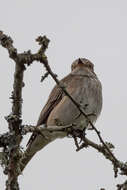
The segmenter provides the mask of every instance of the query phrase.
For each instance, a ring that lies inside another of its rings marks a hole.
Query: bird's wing
[[[42,110],[39,117],[37,124],[37,126],[38,126],[42,124],[46,123],[47,120],[49,115],[53,109],[61,100],[64,95],[64,94],[61,88],[58,87],[60,86],[56,85],[51,92],[49,96],[48,100],[46,104]],[[69,82],[70,83],[74,76],[70,74],[68,75],[59,82],[63,83],[65,86],[66,88],[68,84],[68,80]],[[36,138],[37,134],[35,133],[33,133],[30,138],[27,144],[27,145],[31,144],[32,141]]]
[[[56,85],[51,92],[48,99],[46,104],[42,110],[39,117],[37,124],[37,126],[42,124],[46,123],[47,119],[49,115],[53,109],[61,100],[64,95],[64,94],[61,88],[57,85]],[[69,82],[70,83],[74,76],[73,75],[69,75],[67,76],[60,81],[61,83],[65,85],[66,89],[68,85],[68,80]]]

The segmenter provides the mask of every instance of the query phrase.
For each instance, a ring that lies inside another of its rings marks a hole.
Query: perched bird
[[[65,87],[67,91],[74,99],[77,103],[81,105],[84,110],[85,113],[89,115],[89,120],[90,118],[91,122],[95,123],[101,111],[102,107],[102,89],[101,84],[97,76],[94,71],[94,66],[92,62],[87,59],[83,58],[79,58],[72,63],[71,68],[71,73],[64,78],[60,81]],[[46,124],[46,127],[50,126],[51,127],[56,126],[56,121],[59,121],[63,127],[64,126],[74,123],[77,124],[77,128],[84,127],[89,127],[89,124],[85,117],[81,114],[77,107],[74,104],[69,98],[69,97],[65,95],[61,88],[60,89],[58,85],[56,85],[53,89],[50,94],[47,102],[40,114],[37,124],[37,126],[44,124]],[[30,160],[35,153],[41,149],[47,144],[50,142],[42,140],[43,139],[44,139],[41,135],[34,133],[31,137],[28,143],[28,147],[26,151],[29,155]],[[62,137],[61,134],[57,136],[55,138]]]

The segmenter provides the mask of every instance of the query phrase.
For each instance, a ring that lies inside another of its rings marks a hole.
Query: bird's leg
[[[82,131],[78,129],[79,130],[74,129],[73,131],[72,129],[72,134],[71,134],[73,138],[77,149],[76,149],[77,151],[80,147],[79,144],[81,143],[77,141],[79,140],[76,138],[80,138]]]
[[[79,145],[83,140],[85,137],[86,133],[85,132],[85,128],[84,130],[76,129],[73,128],[73,124],[71,128],[70,127],[71,131],[68,132],[68,136],[69,135],[73,138],[77,149],[75,150],[78,151],[82,145],[80,147]],[[80,140],[80,142],[78,142],[78,137]]]
[[[80,148],[79,145],[78,141],[76,136],[73,136],[74,141],[77,149],[76,150]]]
[[[75,136],[75,134],[72,134],[72,136],[74,140],[76,147],[77,148],[76,151],[78,151],[84,148],[84,147],[87,148],[88,146],[88,145],[85,141],[85,135],[87,134],[83,133],[84,132],[80,130],[79,132],[78,130],[78,136]],[[80,138],[80,142],[78,142],[77,138]],[[79,145],[83,140],[83,142],[79,147]],[[77,130],[76,133],[77,135]],[[75,131],[74,130],[74,132],[75,132]]]
[[[80,144],[83,140],[83,143],[79,146],[77,147],[76,151],[78,151],[84,148],[84,147],[87,148],[88,147],[88,143],[87,145],[85,138],[86,133],[84,132],[86,129],[85,127],[85,130],[80,133]]]
[[[85,142],[84,142],[80,145],[82,146],[78,146],[80,147],[75,150],[78,151],[84,148],[87,148],[88,146],[89,145]]]
[[[83,140],[84,137],[85,139],[86,131],[87,128],[85,126],[84,128],[80,133],[80,138],[79,136],[80,140],[79,145]]]

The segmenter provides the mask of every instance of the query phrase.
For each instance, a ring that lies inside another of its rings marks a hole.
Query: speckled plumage
[[[71,67],[72,69],[71,73],[61,80],[61,83],[65,85],[66,89],[71,96],[83,107],[86,114],[94,114],[89,117],[93,123],[94,122],[96,121],[101,111],[102,107],[102,89],[101,84],[99,80],[94,72],[94,65],[88,60],[84,58],[80,58],[73,62]],[[46,124],[46,125],[51,127],[56,125],[56,120],[61,121],[59,122],[63,125],[67,125],[73,123],[79,124],[82,123],[84,127],[88,127],[88,123],[83,115],[82,116],[77,108],[68,97],[64,94],[60,88],[56,85],[51,92],[47,102],[41,112],[38,120],[37,125]],[[41,144],[39,144],[41,136],[37,134],[33,134],[28,144],[28,149],[34,145],[34,146],[38,146],[36,150],[41,150]]]

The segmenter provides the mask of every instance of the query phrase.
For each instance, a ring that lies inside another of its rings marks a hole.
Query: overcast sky
[[[81,56],[89,59],[95,64],[95,71],[102,83],[103,89],[103,110],[97,123],[96,126],[100,131],[105,141],[111,141],[116,147],[115,152],[116,156],[122,161],[127,161],[127,155],[126,151],[127,141],[127,89],[126,85],[127,81],[127,55],[126,51],[127,47],[127,4],[126,0],[54,0],[26,0],[10,0],[1,0],[0,5],[0,29],[13,38],[15,47],[21,52],[31,49],[35,53],[39,48],[35,41],[38,35],[46,35],[51,41],[47,52],[48,60],[53,71],[59,75],[59,79],[70,73],[70,66],[73,61]],[[42,190],[75,190],[79,189],[98,190],[103,187],[107,190],[114,190],[117,183],[122,183],[125,178],[120,176],[115,180],[111,163],[100,154],[91,148],[85,149],[77,153],[72,139],[55,140],[56,141],[46,147],[36,155],[28,165],[23,174],[19,179],[21,189]],[[35,63],[25,71],[25,79],[24,77],[25,86],[23,90],[23,124],[36,124],[40,112],[45,103],[50,92],[55,83],[50,77],[40,84],[40,80],[41,76],[45,71],[39,63]],[[12,90],[14,67],[14,63],[9,58],[6,50],[0,47],[0,62],[1,66],[0,77],[1,84],[0,101],[0,116],[1,120],[0,129],[0,133],[7,130],[7,124],[3,117],[11,113],[11,103],[9,99]],[[0,167],[0,189],[5,189],[5,182],[6,178],[2,173],[2,169]],[[96,141],[98,140],[94,132],[88,131],[88,136]],[[24,144],[27,140],[26,138]]]

